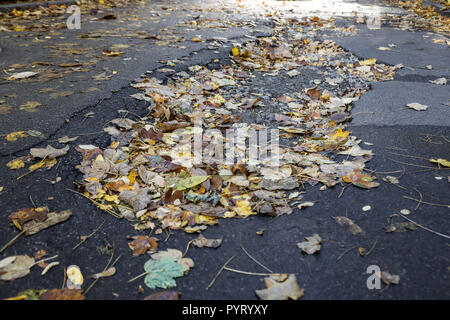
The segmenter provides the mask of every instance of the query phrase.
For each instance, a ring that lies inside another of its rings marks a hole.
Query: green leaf
[[[145,277],[144,282],[149,288],[153,289],[158,287],[164,289],[172,287],[176,287],[176,283],[174,278],[183,276],[184,272],[189,268],[176,262],[177,258],[175,257],[164,257],[159,259],[149,259],[144,265],[144,270],[149,274]]]
[[[192,176],[187,178],[179,180],[175,185],[173,190],[175,191],[180,190],[184,190],[192,188],[202,183],[210,178],[210,176]]]

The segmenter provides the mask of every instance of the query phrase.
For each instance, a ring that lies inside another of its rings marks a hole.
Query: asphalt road
[[[223,238],[223,244],[216,249],[190,247],[187,255],[196,263],[188,275],[177,279],[176,290],[181,292],[180,298],[193,300],[216,299],[256,300],[255,290],[264,288],[264,277],[223,271],[210,288],[206,288],[223,264],[232,256],[236,256],[229,267],[254,273],[268,272],[248,258],[240,246],[275,273],[295,273],[301,287],[305,289],[304,299],[450,299],[449,248],[449,170],[427,170],[429,158],[450,159],[450,114],[448,85],[433,85],[428,81],[444,77],[450,79],[450,52],[448,46],[433,41],[443,35],[397,30],[386,24],[381,30],[370,30],[364,25],[358,25],[358,34],[353,36],[322,35],[325,40],[331,38],[349,52],[363,58],[374,58],[389,65],[404,64],[393,81],[371,83],[369,91],[353,104],[353,119],[349,127],[353,135],[371,144],[366,146],[376,154],[366,167],[376,171],[380,187],[369,190],[350,187],[342,191],[340,186],[322,191],[316,186],[308,186],[304,199],[318,202],[314,206],[275,218],[264,216],[251,216],[246,219],[225,219],[202,233],[208,238]],[[14,142],[0,141],[0,185],[5,187],[0,194],[2,211],[0,227],[0,245],[9,241],[17,232],[7,218],[10,213],[23,207],[48,205],[54,211],[71,209],[74,215],[66,222],[29,237],[22,238],[0,255],[0,259],[15,254],[32,254],[40,249],[59,256],[60,265],[43,277],[37,269],[24,278],[0,284],[0,298],[10,297],[23,290],[61,287],[63,279],[63,266],[77,264],[85,275],[97,273],[105,266],[110,257],[99,250],[113,244],[116,257],[122,255],[116,266],[116,276],[100,280],[87,295],[87,299],[140,299],[159,290],[147,289],[141,280],[128,283],[129,279],[143,272],[146,256],[132,258],[126,236],[136,234],[130,222],[116,219],[99,210],[86,199],[70,191],[81,175],[74,167],[80,163],[81,156],[73,147],[52,171],[39,170],[16,181],[18,174],[4,165],[13,158],[27,154],[30,146],[45,146],[47,142],[33,136]],[[250,28],[192,30],[185,34],[184,48],[157,47],[148,44],[148,39],[127,38],[127,44],[140,49],[126,51],[126,57],[106,59],[98,52],[92,56],[100,59],[93,69],[72,83],[74,95],[44,100],[42,109],[32,113],[16,110],[0,115],[0,132],[6,134],[12,131],[33,129],[43,132],[49,141],[60,137],[94,133],[80,136],[76,143],[106,147],[110,142],[109,134],[102,133],[103,125],[117,116],[118,108],[140,115],[146,115],[146,103],[129,97],[138,91],[127,85],[147,70],[163,79],[168,75],[155,71],[165,65],[157,62],[162,58],[183,60],[174,69],[180,72],[195,64],[207,65],[211,69],[229,62],[230,42],[213,50],[205,49],[205,45],[188,40],[199,33],[204,38],[219,36],[238,42],[246,39],[245,35],[270,34],[270,25],[262,21]],[[45,58],[40,45],[0,34],[2,66]],[[30,83],[18,86],[0,85],[0,97],[12,92],[18,94],[7,102],[17,105],[44,97],[38,90],[46,87],[65,88],[70,81],[57,85],[57,79],[49,83]],[[370,264],[400,276],[400,284],[369,291],[366,285]],[[320,253],[312,256],[302,255],[295,244],[317,232],[324,240]],[[407,217],[424,227],[411,231],[386,233],[384,228],[392,222],[407,222],[398,214],[403,208],[412,211]],[[174,248],[184,251],[189,240],[197,236],[175,230],[166,241],[160,241],[159,249]],[[364,230],[363,234],[353,235],[335,223],[333,216],[348,216]],[[114,20],[92,21],[81,33],[116,27]],[[90,77],[105,69],[117,71],[117,75],[99,84],[90,83]],[[270,92],[282,94],[287,79],[272,77]],[[316,74],[306,72],[302,79],[292,84],[300,90],[316,78]],[[90,233],[104,221],[103,227],[79,248],[72,250],[82,236]],[[382,181],[387,171],[399,176],[402,188]],[[86,47],[95,46],[67,31],[61,31],[69,42],[77,41]],[[139,24],[133,32],[144,29],[149,33],[157,33],[161,25],[148,26],[138,18]],[[166,26],[175,25],[185,11],[180,10],[167,17]],[[404,106],[411,102],[419,102],[430,107],[425,111],[413,111]],[[381,51],[376,48],[396,44],[392,51]],[[405,196],[436,204],[448,204],[439,206],[413,201]],[[62,176],[62,182],[51,184],[47,180]],[[83,91],[94,85],[100,89],[87,94]],[[115,39],[102,39],[106,47],[111,46]],[[360,256],[358,247],[363,247],[370,255]],[[342,19],[338,22],[345,25],[353,24],[351,20]],[[370,212],[361,210],[366,205],[372,206]],[[145,293],[138,293],[139,284],[145,288]],[[26,42],[26,52],[19,49]]]

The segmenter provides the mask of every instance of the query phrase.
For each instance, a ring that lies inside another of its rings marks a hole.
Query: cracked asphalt
[[[255,300],[255,290],[264,288],[264,277],[224,271],[210,288],[205,289],[228,258],[237,255],[229,267],[256,273],[267,272],[252,261],[241,249],[241,245],[259,261],[277,273],[295,273],[307,300],[415,299],[446,300],[450,298],[450,269],[449,238],[441,235],[449,235],[450,172],[446,170],[429,170],[429,158],[450,159],[450,97],[448,85],[436,85],[428,81],[444,77],[450,80],[450,47],[434,39],[450,39],[445,35],[422,31],[401,30],[386,22],[379,30],[373,30],[349,17],[356,4],[362,12],[370,12],[369,1],[336,1],[342,6],[335,18],[339,26],[356,26],[357,34],[322,32],[318,38],[333,40],[351,55],[392,65],[404,64],[391,81],[368,83],[367,92],[351,106],[352,120],[348,127],[352,134],[369,144],[375,155],[366,166],[377,176],[380,187],[370,190],[336,187],[321,191],[318,186],[308,186],[304,200],[317,201],[314,206],[275,218],[257,215],[242,219],[221,219],[219,224],[202,232],[208,238],[224,238],[218,249],[190,248],[188,255],[196,263],[188,275],[177,279],[177,291],[181,292],[180,300]],[[63,280],[63,266],[78,264],[86,278],[104,267],[110,257],[104,252],[113,247],[120,259],[116,265],[117,272],[113,277],[101,279],[87,295],[87,299],[126,299],[139,300],[159,290],[149,290],[141,281],[127,282],[139,273],[148,256],[132,258],[126,236],[136,234],[130,222],[107,215],[86,199],[72,191],[82,175],[75,169],[82,157],[73,147],[51,170],[39,170],[18,180],[18,173],[6,167],[6,163],[16,157],[26,155],[30,147],[43,147],[63,136],[81,136],[75,144],[90,144],[102,147],[109,145],[111,137],[103,131],[104,125],[120,114],[146,115],[146,103],[129,96],[140,91],[128,86],[144,72],[165,80],[173,73],[157,71],[163,67],[186,72],[190,66],[205,65],[212,70],[230,62],[230,51],[234,43],[272,34],[272,26],[269,19],[257,15],[250,20],[243,12],[224,15],[236,26],[203,28],[187,27],[179,22],[190,21],[202,13],[212,18],[224,16],[218,12],[198,12],[191,5],[206,8],[208,4],[191,1],[155,1],[147,4],[146,11],[138,6],[111,9],[94,17],[114,13],[119,19],[84,19],[80,30],[39,31],[0,34],[0,67],[6,71],[12,64],[25,64],[39,71],[39,76],[19,83],[0,82],[0,98],[11,109],[0,109],[0,186],[5,187],[0,193],[0,246],[6,243],[18,233],[8,219],[9,214],[22,207],[49,206],[53,212],[71,208],[73,215],[69,220],[30,237],[23,237],[0,254],[0,259],[13,255],[24,254],[32,255],[42,248],[62,262],[44,277],[35,269],[26,277],[0,284],[0,298],[11,297],[23,290],[61,287]],[[305,67],[296,79],[281,76],[253,79],[249,87],[267,88],[261,94],[282,95],[287,87],[300,91],[321,77],[320,70]],[[366,284],[370,264],[400,276],[400,284],[369,291]],[[320,254],[305,257],[294,244],[317,232],[324,240]],[[406,222],[398,213],[403,209],[411,210],[409,218],[424,227],[413,231],[385,233],[384,228],[392,222]],[[183,252],[193,235],[174,230],[169,237],[160,242],[159,249],[176,248]],[[270,123],[274,108],[269,105],[261,110],[243,116],[243,122]],[[364,229],[365,234],[353,235],[335,223],[333,216],[347,216]],[[2,137],[18,130],[39,130],[47,138],[29,137],[11,142]],[[66,75],[59,64],[80,62],[91,62],[87,71],[72,70]],[[118,57],[103,57],[101,49],[110,48],[121,43],[124,54]],[[401,177],[401,188],[381,181],[390,171]],[[82,236],[95,230],[104,220],[102,228],[79,248],[72,250]],[[423,113],[404,106],[413,101],[429,106]],[[19,107],[29,101],[39,101],[41,105],[31,112]],[[105,72],[112,77],[106,81],[96,81],[91,77]],[[158,45],[160,41],[174,36],[181,37],[178,42]],[[404,11],[381,6],[382,10],[401,16]],[[49,94],[68,91],[72,94],[52,98]],[[358,246],[371,252],[366,256],[358,255]],[[47,181],[62,176],[62,181],[53,185]],[[198,35],[205,41],[198,43],[190,40]],[[82,56],[72,53],[79,48],[85,48]],[[177,60],[176,66],[167,66],[167,60]],[[51,70],[56,78],[42,78]],[[394,44],[391,51],[376,50]],[[367,212],[361,210],[366,204],[373,208]],[[144,294],[138,291],[139,284],[146,288]],[[53,18],[63,22],[66,16]],[[425,201],[419,203],[404,196]],[[311,14],[321,14],[320,7]],[[357,85],[346,81],[345,87]]]

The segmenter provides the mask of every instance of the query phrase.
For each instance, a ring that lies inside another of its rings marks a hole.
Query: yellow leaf
[[[351,133],[348,131],[343,131],[341,127],[339,127],[337,131],[330,137],[335,140],[341,139],[345,139]]]
[[[19,138],[22,138],[27,137],[27,133],[26,135],[25,131],[19,131],[15,132],[12,132],[6,136],[6,140],[11,141],[15,141]]]
[[[116,202],[114,201],[118,200],[118,195],[112,195],[114,196],[106,195],[104,196],[104,200],[111,202]]]
[[[136,179],[137,173],[137,172],[133,170],[134,171],[130,171],[128,177],[129,181],[129,185],[132,186],[134,183]]]
[[[359,61],[359,64],[363,66],[367,66],[372,65],[376,63],[376,59],[374,57],[373,59],[369,59],[361,61]]]
[[[25,165],[23,161],[19,159],[15,159],[7,163],[6,166],[10,168],[12,170],[18,169],[24,167],[24,165]]]
[[[445,159],[440,158],[438,159],[430,159],[428,160],[432,163],[435,163],[446,167],[450,167],[450,161]]]
[[[249,201],[245,200],[237,200],[236,202],[236,206],[234,209],[238,215],[245,218],[247,216],[256,214],[256,213],[252,211]]]
[[[83,284],[84,280],[83,276],[79,267],[75,265],[72,265],[67,268],[67,276],[74,286],[79,287]]]
[[[237,47],[233,47],[231,51],[233,56],[239,56],[240,54],[240,52],[238,48]]]

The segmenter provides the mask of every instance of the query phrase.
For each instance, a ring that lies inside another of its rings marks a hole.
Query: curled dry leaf
[[[263,300],[286,300],[290,299],[297,300],[301,298],[304,294],[304,290],[299,287],[297,280],[294,274],[274,274],[269,277],[264,278],[265,284],[267,288],[262,290],[256,290],[255,292],[258,297]]]
[[[103,272],[97,273],[91,276],[93,279],[97,279],[102,278],[109,277],[115,274],[116,270],[115,267],[111,267],[109,268]]]

